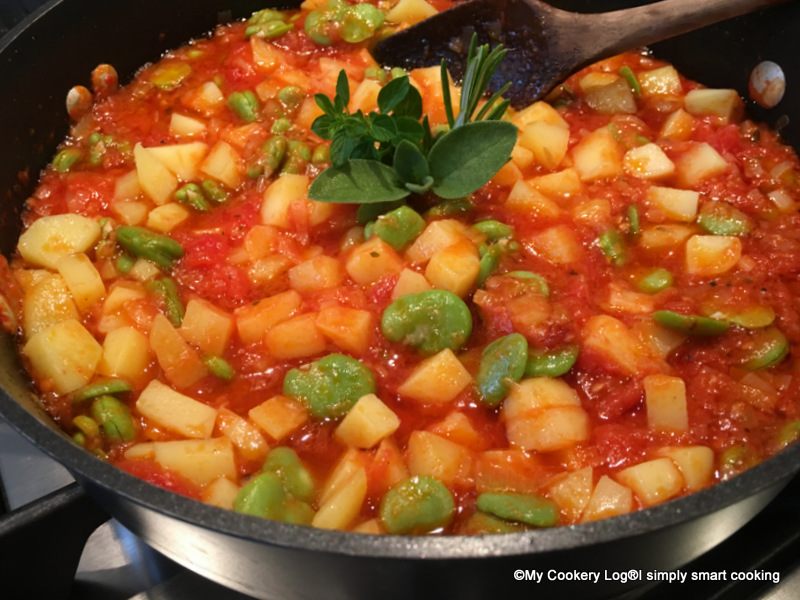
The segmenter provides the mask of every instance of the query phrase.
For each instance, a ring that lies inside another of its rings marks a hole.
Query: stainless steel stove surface
[[[679,571],[685,574],[726,574],[715,581],[704,583],[661,583],[641,588],[631,588],[623,600],[671,600],[677,596],[715,600],[800,600],[800,477],[797,477],[763,512],[728,540]],[[114,520],[106,520],[94,530],[85,543],[78,546],[80,558],[76,569],[68,568],[67,600],[247,600],[246,596],[222,587],[174,563],[148,546]],[[0,534],[8,529],[8,523],[25,512],[30,503],[71,485],[76,495],[80,493],[65,470],[26,441],[6,424],[0,420]],[[0,0],[0,37],[44,2],[40,0]],[[5,558],[24,553],[26,540],[0,535],[0,576],[0,581],[11,581],[16,574],[2,571],[10,568]],[[24,581],[19,580],[19,585],[0,592],[3,598],[33,598],[24,591]],[[58,548],[64,548],[62,532],[55,530],[51,538]],[[750,574],[751,580],[736,582],[730,580],[732,573]],[[49,566],[43,570],[42,577],[51,577],[54,570]],[[565,595],[570,596],[569,587],[565,586]]]

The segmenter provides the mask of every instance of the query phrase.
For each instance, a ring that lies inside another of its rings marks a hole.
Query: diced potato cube
[[[612,312],[618,312],[630,314],[651,314],[655,309],[655,302],[653,298],[650,294],[636,292],[622,285],[615,283],[609,284],[609,293],[606,301],[602,305],[605,310]]]
[[[550,194],[565,197],[569,197],[582,191],[583,185],[578,172],[575,168],[570,167],[551,173],[534,177],[529,180],[534,187],[545,194]]]
[[[412,25],[417,23],[428,17],[438,14],[436,8],[425,0],[400,0],[393,8],[386,13],[386,20],[392,23]]]
[[[651,180],[661,179],[674,173],[675,169],[675,165],[658,145],[654,143],[648,143],[628,150],[623,157],[623,165],[625,172],[631,175]]]
[[[448,290],[459,296],[464,297],[474,290],[480,270],[480,260],[476,246],[471,241],[464,241],[448,247],[434,254],[425,269],[425,278],[431,283],[434,288]]]
[[[684,480],[679,470],[669,458],[657,458],[624,469],[616,473],[615,478],[624,485],[632,490],[645,506],[651,506],[665,501],[680,493],[684,485]]]
[[[688,92],[685,97],[685,109],[694,116],[711,115],[719,117],[729,121],[737,121],[744,109],[743,103],[736,90],[732,89],[695,89]]]
[[[512,386],[503,404],[502,409],[503,418],[508,420],[523,416],[532,410],[562,406],[580,406],[580,400],[575,390],[561,379],[546,377],[531,377],[523,379],[518,383]]]
[[[316,313],[308,313],[296,316],[275,325],[266,332],[264,339],[267,349],[274,358],[285,359],[308,357],[321,353],[326,349],[327,341],[316,325]]]
[[[436,253],[465,239],[465,238],[477,243],[484,242],[484,238],[473,238],[468,226],[454,219],[443,219],[430,222],[420,235],[414,241],[404,254],[410,262],[417,264],[425,263]]]
[[[26,289],[22,306],[22,325],[25,336],[29,338],[39,332],[62,321],[79,319],[79,312],[65,281],[61,275],[43,271],[43,276],[33,285]]]
[[[530,238],[531,246],[541,257],[555,265],[569,265],[578,262],[583,254],[583,250],[572,229],[563,225],[558,225],[544,230]]]
[[[237,308],[234,312],[237,330],[240,338],[245,344],[251,344],[262,341],[266,332],[275,325],[289,318],[298,311],[302,303],[302,298],[296,290],[288,290],[278,294],[264,298],[254,303]]]
[[[662,137],[678,141],[688,140],[693,130],[694,124],[694,117],[682,109],[678,109],[671,114],[663,123],[660,133]]]
[[[696,143],[679,157],[676,163],[678,177],[682,185],[689,188],[693,187],[706,179],[723,174],[729,169],[728,162],[708,143]]]
[[[339,285],[344,277],[340,261],[334,257],[326,255],[320,255],[309,259],[289,269],[288,274],[291,287],[300,292],[309,292],[318,291],[335,287]]]
[[[342,349],[357,356],[362,355],[369,349],[372,333],[374,329],[374,317],[370,311],[335,305],[326,305],[321,308],[317,316],[316,323],[317,328],[329,339]]]
[[[100,237],[101,231],[99,223],[93,219],[75,214],[61,214],[41,217],[35,221],[23,232],[19,239],[17,249],[24,260],[33,265],[56,270],[58,262],[63,256],[88,251]]]
[[[687,336],[676,330],[661,325],[652,319],[647,319],[636,322],[632,328],[634,332],[654,355],[662,359],[666,359],[668,355],[685,341]]]
[[[255,225],[248,230],[245,236],[243,246],[250,260],[254,261],[270,255],[275,251],[277,242],[279,238],[279,233],[276,228],[268,225]]]
[[[274,71],[285,59],[285,54],[280,48],[257,35],[250,36],[250,44],[253,55],[254,62],[258,66],[260,71],[267,73]]]
[[[519,141],[522,146],[532,151],[536,162],[547,169],[554,170],[559,166],[566,155],[568,149],[570,134],[569,129],[556,124],[550,124],[544,121],[534,121],[523,128]]]
[[[376,282],[385,276],[399,274],[405,267],[405,263],[393,248],[378,236],[374,236],[353,249],[346,258],[345,269],[349,276],[360,285],[367,285]]]
[[[140,186],[136,170],[132,170],[123,175],[119,176],[115,181],[114,199],[116,202],[135,199],[142,191]]]
[[[144,258],[138,258],[127,274],[128,276],[141,282],[145,282],[155,278],[162,273],[159,267],[154,263]]]
[[[735,236],[695,235],[687,240],[685,247],[685,262],[687,272],[694,275],[703,276],[709,276],[718,275],[729,271],[738,263],[742,255],[742,243],[739,237]]]
[[[528,124],[534,122],[539,121],[558,126],[567,129],[569,128],[568,124],[557,110],[553,106],[546,102],[542,101],[537,101],[513,114],[511,118],[512,122],[521,130]]]
[[[593,71],[585,75],[579,80],[578,84],[581,90],[585,94],[607,86],[621,79],[619,75],[615,73],[603,71]]]
[[[517,142],[511,152],[512,163],[519,169],[525,169],[534,163],[534,155],[532,151],[522,146]],[[521,171],[520,174],[516,179],[517,180],[521,178]]]
[[[463,446],[447,439],[427,431],[415,430],[409,437],[407,449],[407,460],[409,472],[412,476],[432,476],[446,485],[461,484],[468,482],[473,478],[474,459],[471,451]]]
[[[178,137],[190,137],[199,135],[205,132],[207,128],[205,122],[198,119],[177,113],[173,113],[170,120],[170,133]]]
[[[214,356],[222,356],[227,348],[234,330],[234,320],[230,314],[206,300],[193,298],[186,305],[185,314],[178,331],[187,341],[201,349],[204,353]]]
[[[579,470],[568,473],[548,486],[549,497],[556,503],[568,522],[577,522],[580,518],[588,504],[593,490],[593,467],[585,467]]]
[[[260,214],[262,224],[287,229],[291,223],[289,209],[292,203],[305,200],[309,184],[309,179],[306,175],[294,174],[283,174],[271,183],[263,195]]]
[[[149,202],[129,200],[115,201],[110,207],[119,218],[123,224],[130,225],[139,225],[145,222],[152,206]]]
[[[694,233],[692,228],[684,225],[672,224],[663,224],[655,226],[643,228],[640,234],[639,244],[642,248],[655,251],[673,248],[684,242]]]
[[[638,339],[622,321],[608,315],[597,315],[589,318],[585,324],[582,332],[584,348],[602,355],[605,360],[615,365],[624,373],[631,375],[641,372],[647,365],[648,359]]]
[[[386,533],[377,518],[373,518],[356,525],[349,530],[354,533],[370,535],[378,535]]]
[[[178,186],[178,179],[150,150],[137,143],[134,148],[134,156],[139,184],[143,192],[157,205],[165,204],[171,200]]]
[[[492,177],[491,182],[497,185],[505,187],[511,187],[519,180],[523,177],[522,172],[514,159],[514,153],[512,150],[512,160],[505,163],[497,173]],[[520,150],[529,154],[531,159],[528,164],[532,163],[533,153],[517,144],[514,149],[519,148]]]
[[[426,403],[443,404],[450,402],[473,381],[469,372],[450,349],[445,349],[424,360],[416,366],[412,372],[398,388],[398,393],[403,396]]]
[[[221,182],[230,188],[234,189],[238,187],[242,179],[241,170],[239,164],[241,158],[236,150],[230,145],[223,141],[218,141],[198,167],[199,171]]]
[[[301,403],[291,398],[280,396],[275,396],[256,406],[249,411],[248,416],[258,427],[264,431],[275,441],[279,441],[292,433],[302,426],[308,419],[307,411]]]
[[[603,475],[598,482],[584,511],[582,521],[592,521],[628,513],[633,509],[633,494],[630,489],[616,482],[607,475]]]
[[[78,320],[68,319],[51,325],[39,331],[29,339],[23,348],[23,354],[30,360],[34,372],[43,378],[52,381],[55,391],[61,394],[67,394],[87,384],[91,379],[102,356],[102,346]]]
[[[359,110],[366,114],[378,108],[377,99],[379,93],[382,88],[381,84],[375,79],[364,79],[352,93],[349,105],[350,112],[354,113]]]
[[[192,93],[186,96],[183,100],[186,105],[206,116],[210,116],[214,114],[225,105],[225,97],[220,88],[212,80],[203,84]]]
[[[579,442],[586,441],[590,435],[590,428],[587,413],[579,406],[557,406],[548,408],[532,410],[516,418],[507,420],[506,425],[507,436],[510,443],[526,450],[534,450],[540,452],[548,452],[568,448]]]
[[[573,208],[571,212],[573,219],[593,228],[599,232],[608,229],[612,226],[611,211],[611,206],[609,201],[604,199],[596,199],[580,203]]]
[[[254,284],[264,286],[281,280],[291,267],[293,263],[289,257],[282,254],[277,253],[266,256],[255,261],[251,264],[247,272],[248,279]]]
[[[559,205],[545,196],[535,187],[531,181],[522,180],[518,180],[513,186],[509,194],[506,199],[505,204],[509,209],[526,213],[532,219],[542,218],[543,219],[558,217],[562,212]]]
[[[646,98],[661,95],[673,96],[681,94],[683,90],[679,73],[673,66],[670,65],[646,71],[639,72],[637,78],[639,82],[642,96]]]
[[[234,506],[236,498],[240,490],[240,486],[228,478],[223,476],[216,479],[205,487],[202,494],[202,500],[207,503],[225,509],[232,510]]]
[[[184,206],[175,202],[168,202],[149,211],[147,216],[146,227],[161,233],[167,233],[190,218],[190,211]]]
[[[661,374],[653,374],[645,377],[643,381],[648,424],[652,429],[682,432],[688,430],[688,419],[685,384],[682,378]]]
[[[208,152],[208,145],[202,142],[189,142],[191,143],[166,145],[148,148],[148,151],[159,160],[174,174],[180,179],[185,182],[191,181],[197,178],[198,168],[200,163]]]
[[[599,113],[612,115],[617,114],[634,114],[637,110],[637,106],[636,101],[630,86],[624,78],[617,76],[615,80],[605,85],[592,88],[586,93],[585,98],[586,103],[593,109]]]
[[[367,452],[353,448],[349,448],[343,454],[325,481],[319,494],[318,501],[319,505],[325,504],[348,483],[359,470],[366,469],[369,461]]]
[[[391,298],[394,300],[404,295],[428,290],[432,289],[430,283],[424,275],[409,268],[403,268],[392,291]]]
[[[211,438],[217,418],[217,410],[212,407],[181,393],[162,383],[156,379],[152,379],[142,392],[136,402],[136,409],[146,418],[169,430],[188,438],[199,439]]]
[[[163,314],[159,313],[154,317],[149,336],[150,345],[165,376],[170,383],[179,388],[189,387],[207,375],[208,371],[198,353],[180,334],[177,330]]]
[[[103,303],[102,314],[107,315],[116,313],[123,309],[124,305],[130,301],[140,300],[146,298],[147,294],[142,285],[138,283],[120,282],[112,285]]]
[[[334,434],[336,438],[349,446],[365,449],[371,448],[377,444],[384,438],[394,433],[400,425],[400,421],[396,414],[388,407],[374,394],[369,394],[360,398],[347,414],[337,427]]]
[[[227,408],[221,408],[217,414],[216,427],[222,435],[230,440],[238,451],[245,459],[263,463],[269,449],[266,441],[256,426]]]
[[[222,477],[232,479],[236,477],[237,473],[232,444],[227,438],[222,437],[206,440],[183,440],[154,442],[154,454],[156,462],[166,469],[177,472],[190,480],[194,483],[201,486],[208,484]]]
[[[348,528],[358,516],[367,493],[367,478],[365,469],[361,467],[355,471],[351,477],[333,494],[324,503],[320,503],[320,507],[312,519],[312,526],[324,529],[335,529],[344,530]]]
[[[592,181],[615,177],[622,173],[622,152],[619,143],[615,140],[607,127],[602,127],[586,135],[572,150],[574,165],[582,181]]]
[[[130,325],[111,330],[106,336],[103,342],[103,354],[97,370],[104,375],[111,377],[117,377],[128,380],[135,380],[141,377],[143,373],[148,366],[151,358],[148,337]]]
[[[480,453],[477,457],[475,471],[475,488],[477,493],[494,492],[539,493],[543,485],[545,474],[542,463],[537,455],[525,451],[519,448],[488,450]]]
[[[380,442],[372,457],[367,470],[371,493],[379,495],[383,494],[400,481],[409,477],[409,473],[403,456],[391,437],[387,437]]]
[[[671,459],[681,473],[689,491],[697,491],[708,486],[712,478],[715,466],[715,459],[713,450],[706,446],[688,446],[684,447],[669,447],[659,450],[658,454]]]
[[[483,450],[487,445],[486,440],[476,428],[468,416],[460,411],[456,410],[451,412],[443,419],[428,427],[429,431],[469,448],[475,450]]]
[[[648,190],[648,200],[651,205],[664,213],[668,218],[683,222],[691,222],[696,219],[700,194],[696,191],[665,187],[653,186]]]

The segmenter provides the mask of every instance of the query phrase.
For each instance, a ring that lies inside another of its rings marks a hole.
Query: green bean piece
[[[542,276],[534,272],[521,270],[517,270],[506,273],[505,276],[511,277],[522,280],[530,280],[530,282],[534,284],[538,292],[544,296],[549,298],[550,294],[550,288],[546,279]]]
[[[629,226],[630,227],[629,232],[634,237],[638,235],[640,231],[640,222],[639,213],[638,209],[636,205],[630,204],[627,210]]]
[[[376,7],[370,4],[363,3],[351,6],[345,11],[341,29],[341,36],[343,40],[349,43],[359,43],[369,39],[381,28],[384,22],[384,13]]]
[[[310,502],[315,498],[316,488],[312,477],[295,451],[288,447],[280,446],[272,449],[269,453],[262,468],[262,472],[272,472],[278,475],[286,491],[290,493],[293,497],[304,502]]]
[[[551,527],[556,525],[558,521],[558,508],[553,502],[543,497],[532,494],[502,493],[481,493],[477,499],[477,506],[479,510],[492,514],[503,519],[540,527]]]
[[[112,395],[129,392],[132,390],[131,384],[125,380],[114,378],[93,383],[79,389],[72,394],[72,402],[81,402],[104,395]]]
[[[257,121],[261,107],[255,93],[249,90],[244,91],[234,92],[228,97],[227,102],[228,107],[242,119],[247,122],[252,122]]]
[[[511,238],[514,234],[514,228],[506,224],[496,220],[485,220],[474,224],[473,228],[487,236],[488,241],[496,241],[505,238]]]
[[[87,415],[78,415],[73,418],[73,425],[84,435],[89,438],[97,438],[100,434],[100,428],[97,422]]]
[[[280,135],[275,135],[267,140],[262,146],[261,150],[262,156],[260,161],[264,168],[264,174],[268,177],[278,170],[284,159],[288,148],[288,142],[286,138]]]
[[[483,285],[491,274],[496,270],[504,253],[504,248],[499,244],[495,243],[487,246],[483,246],[481,250],[479,264],[479,273],[476,283],[479,287]]]
[[[278,475],[273,472],[263,472],[255,476],[240,489],[234,501],[234,511],[254,516],[276,520],[281,520],[284,505],[287,498],[287,494]]]
[[[78,148],[67,148],[58,153],[53,160],[52,165],[55,170],[60,173],[66,173],[76,166],[83,157],[83,153]]]
[[[175,199],[180,203],[188,205],[201,212],[205,212],[209,211],[211,207],[202,190],[196,183],[188,183],[175,192]]]
[[[412,347],[422,356],[429,356],[447,348],[457,351],[465,344],[472,331],[472,318],[469,308],[459,296],[447,290],[435,289],[401,296],[386,308],[381,318],[381,331],[388,340],[405,344]]]
[[[663,268],[652,268],[636,280],[636,286],[640,291],[651,294],[657,293],[672,286],[673,282],[673,276],[671,272]]]
[[[713,201],[703,204],[698,214],[697,221],[698,225],[706,232],[714,235],[735,236],[747,235],[753,226],[752,220],[748,215],[732,206],[726,202]]]
[[[511,533],[524,531],[528,528],[521,523],[505,520],[484,512],[475,512],[468,520],[460,532],[466,535],[477,535],[490,534]]]
[[[151,75],[150,81],[156,87],[165,91],[171,91],[178,87],[192,72],[191,66],[186,63],[170,63],[157,66]]]
[[[704,336],[714,336],[723,334],[729,329],[729,323],[726,321],[705,317],[698,315],[684,315],[668,310],[658,310],[653,313],[653,319],[658,323],[664,326],[681,332],[689,335]]]
[[[136,436],[136,425],[127,407],[121,402],[112,396],[106,395],[96,397],[90,408],[90,412],[92,417],[102,429],[106,436],[112,440],[123,442],[130,441]]]
[[[777,327],[772,326],[765,329],[757,331],[753,334],[741,366],[746,370],[753,371],[768,368],[782,362],[789,353],[789,341]]]
[[[401,250],[419,236],[426,226],[425,220],[413,209],[404,205],[378,217],[371,229],[371,233],[378,236],[396,250]]]
[[[426,533],[447,525],[452,519],[456,505],[451,492],[438,480],[429,476],[415,476],[399,482],[385,494],[381,502],[379,512],[382,524],[390,534],[419,534]]]
[[[634,95],[638,97],[641,95],[641,87],[639,82],[631,68],[626,65],[621,68],[619,72],[621,76],[625,79]]]
[[[116,267],[118,271],[122,274],[127,274],[132,269],[135,264],[135,259],[129,255],[125,253],[118,255],[116,262]]]
[[[512,333],[493,341],[483,350],[479,367],[475,380],[479,392],[484,403],[490,406],[495,406],[505,398],[509,391],[511,383],[519,381],[524,375],[528,358],[528,344],[526,339],[521,333]]]
[[[776,437],[779,448],[784,448],[797,442],[800,437],[800,421],[793,421],[784,425],[778,432]]]
[[[184,250],[180,244],[166,235],[156,233],[141,227],[124,225],[117,228],[116,233],[117,242],[126,250],[135,256],[144,258],[153,262],[164,269],[171,269],[175,260],[183,256]]]
[[[609,229],[602,233],[597,240],[597,244],[610,263],[615,266],[621,266],[627,261],[627,253],[622,235],[617,229]]]
[[[207,198],[217,204],[221,204],[228,200],[228,195],[218,182],[208,179],[210,180],[205,180],[201,183],[201,187]]]
[[[298,107],[306,96],[305,92],[300,87],[293,85],[283,87],[279,90],[276,97],[286,108],[293,109]]]
[[[180,299],[177,287],[172,279],[167,277],[149,281],[147,285],[148,289],[160,297],[164,304],[165,314],[171,323],[177,328],[181,325],[185,313],[185,309]]]
[[[359,361],[347,356],[335,353],[303,366],[291,369],[284,378],[283,389],[284,394],[298,399],[305,405],[313,417],[321,419],[334,419],[343,417],[362,396],[375,392],[375,378],[369,368]]]
[[[537,350],[530,350],[527,359],[524,376],[529,377],[559,377],[565,374],[570,370],[577,360],[579,353],[579,345],[568,345],[561,348],[549,351]]]
[[[304,173],[307,165],[311,159],[311,150],[309,144],[295,140],[290,140],[287,146],[286,157],[282,169],[282,173],[295,174],[300,174]]]
[[[211,373],[215,376],[226,381],[229,381],[233,379],[235,375],[235,371],[232,365],[227,361],[219,356],[209,355],[203,355],[202,360]]]

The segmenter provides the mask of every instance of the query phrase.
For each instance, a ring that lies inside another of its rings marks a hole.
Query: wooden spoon
[[[413,68],[438,64],[445,59],[454,77],[461,78],[470,38],[476,32],[480,43],[503,44],[509,52],[492,82],[496,89],[509,80],[513,84],[505,96],[518,108],[543,97],[572,73],[600,59],[638,48],[730,18],[782,3],[788,0],[664,0],[643,6],[599,14],[583,14],[557,9],[539,0],[468,0],[395,34],[376,44],[371,52],[377,61],[387,65]]]

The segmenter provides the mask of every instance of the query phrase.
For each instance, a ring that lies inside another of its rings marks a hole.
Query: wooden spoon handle
[[[591,15],[562,12],[558,17],[554,12],[553,17],[562,20],[561,26],[569,31],[569,35],[562,35],[561,41],[572,46],[570,50],[581,53],[589,60],[602,54],[607,56],[635,48],[655,43],[665,39],[731,18],[754,12],[767,7],[784,3],[789,0],[663,0],[659,2],[638,7]]]

